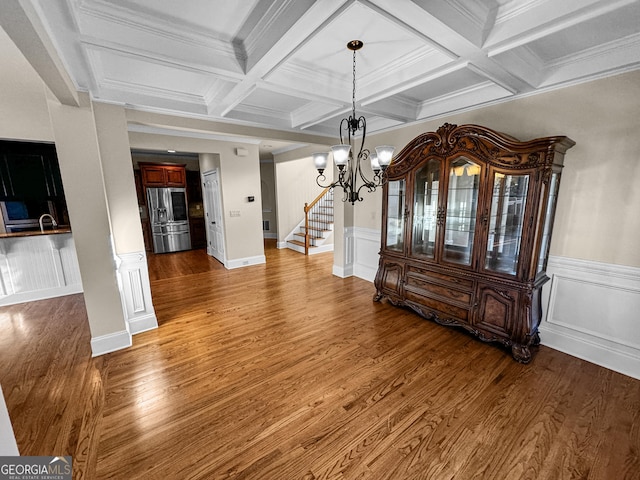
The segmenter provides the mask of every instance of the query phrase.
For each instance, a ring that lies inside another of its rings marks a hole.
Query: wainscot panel
[[[545,305],[544,319],[540,326],[542,344],[630,376],[640,379],[640,326],[638,313],[640,309],[640,269],[636,268],[560,257],[550,257],[547,273],[553,281],[547,283],[544,293]]]
[[[134,334],[157,328],[158,324],[152,302],[150,283],[145,252],[136,252],[118,255],[118,278],[126,318],[129,324],[131,334]]]

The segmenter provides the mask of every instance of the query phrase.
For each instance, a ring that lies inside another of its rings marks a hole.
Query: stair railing
[[[309,255],[310,239],[310,230],[320,230],[320,223],[319,214],[320,210],[328,205],[330,201],[326,195],[331,189],[326,187],[311,203],[305,203],[304,207],[305,219],[305,255]]]

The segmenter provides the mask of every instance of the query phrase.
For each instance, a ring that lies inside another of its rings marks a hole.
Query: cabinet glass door
[[[404,252],[404,235],[405,213],[405,179],[393,181],[388,181],[387,210],[386,241],[386,249],[396,251]]]
[[[449,262],[465,265],[471,265],[473,247],[476,225],[476,218],[481,166],[464,157],[459,157],[452,162],[450,167],[447,202],[443,259]]]
[[[538,260],[537,272],[539,273],[546,270],[548,258],[552,225],[554,219],[557,200],[559,180],[559,173],[552,173],[549,189],[549,195],[544,214],[545,215],[544,226]]]
[[[488,238],[485,262],[485,269],[492,271],[513,275],[517,273],[518,260],[522,239],[524,217],[529,181],[529,175],[509,175],[495,172],[493,183],[493,191],[489,216]]]
[[[413,225],[412,240],[412,253],[416,255],[422,255],[433,259],[435,255],[436,227],[438,218],[438,203],[440,168],[440,161],[432,159],[424,166],[419,169],[416,173],[414,192]]]

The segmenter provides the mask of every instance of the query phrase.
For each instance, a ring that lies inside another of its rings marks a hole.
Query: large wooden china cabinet
[[[386,172],[388,180],[383,189],[383,228],[379,267],[375,280],[376,300],[387,298],[392,304],[409,307],[421,315],[442,324],[462,327],[482,340],[500,342],[510,348],[514,359],[524,363],[531,361],[530,347],[539,344],[538,326],[541,319],[541,287],[548,279],[545,272],[564,153],[576,143],[564,136],[548,137],[523,142],[480,126],[445,124],[435,132],[424,133],[413,140],[400,152]]]

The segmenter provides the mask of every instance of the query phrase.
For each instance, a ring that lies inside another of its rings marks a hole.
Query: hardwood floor
[[[201,251],[149,256],[150,276],[159,329],[135,335],[132,348],[92,359],[83,297],[79,295],[0,308],[0,377],[21,455],[73,455],[74,479],[270,479],[279,480],[360,479],[640,479],[640,382],[542,346],[529,366],[514,362],[509,353],[385,303],[373,303],[374,285],[357,278],[341,279],[331,275],[331,253],[308,257],[286,250],[276,250],[270,242],[266,264],[228,271]]]

